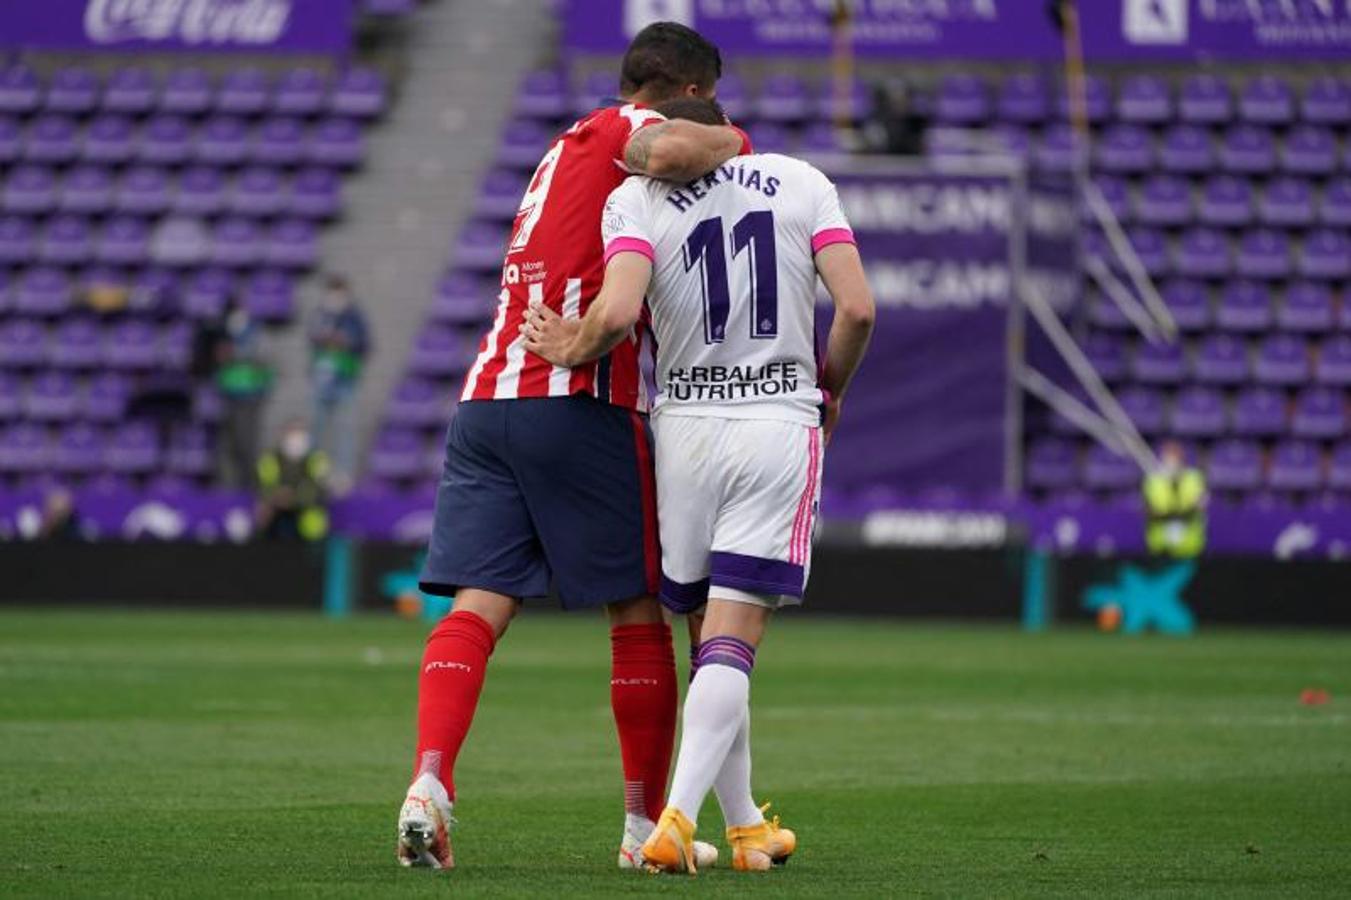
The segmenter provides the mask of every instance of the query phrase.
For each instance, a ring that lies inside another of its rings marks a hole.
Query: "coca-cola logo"
[[[113,44],[131,41],[178,41],[191,45],[265,45],[277,42],[285,33],[291,14],[292,0],[89,0],[84,19],[86,36],[95,44]]]

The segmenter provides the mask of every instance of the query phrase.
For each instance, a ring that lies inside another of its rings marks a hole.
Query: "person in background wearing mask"
[[[355,425],[353,414],[355,392],[369,344],[367,321],[346,280],[337,274],[326,278],[322,303],[311,318],[308,331],[311,351],[311,375],[313,390],[313,433],[317,444],[332,454],[336,482],[347,484],[355,472]]]
[[[258,459],[257,474],[260,493],[258,519],[259,532],[271,540],[318,542],[328,535],[329,521],[326,502],[329,463],[326,454],[313,446],[310,432],[303,420],[293,419],[286,425],[276,446]]]
[[[221,456],[221,481],[229,487],[251,488],[254,482],[253,470],[257,455],[262,406],[272,381],[272,372],[262,355],[262,338],[260,328],[243,305],[236,299],[231,301],[215,344],[216,373],[215,378],[224,406],[221,438],[218,442]]]

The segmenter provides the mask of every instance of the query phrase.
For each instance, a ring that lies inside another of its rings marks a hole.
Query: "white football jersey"
[[[611,193],[601,220],[606,262],[618,252],[640,252],[652,259],[654,270],[647,302],[657,346],[655,415],[677,414],[818,423],[821,402],[814,321],[817,281],[814,254],[829,244],[854,240],[833,184],[821,172],[805,162],[775,153],[736,157],[697,181],[679,184],[638,176],[630,178]]]

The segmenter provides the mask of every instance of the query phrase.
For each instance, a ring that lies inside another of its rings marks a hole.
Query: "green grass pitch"
[[[693,879],[620,872],[614,863],[621,822],[618,756],[608,708],[607,633],[599,616],[524,615],[497,651],[474,729],[459,765],[458,869],[451,873],[401,870],[393,859],[394,819],[411,763],[415,679],[424,626],[381,617],[331,622],[300,615],[0,611],[0,896],[278,897],[640,895],[823,897],[1347,896],[1351,891],[1351,635],[1220,631],[1191,640],[1128,639],[1072,630],[1031,637],[1007,628],[812,619],[788,614],[774,626],[755,673],[753,742],[757,791],[800,833],[800,852],[784,869],[753,876],[715,869]],[[720,815],[710,799],[700,833],[722,845]],[[1298,694],[1310,685],[1331,690],[1331,704],[1301,707]]]

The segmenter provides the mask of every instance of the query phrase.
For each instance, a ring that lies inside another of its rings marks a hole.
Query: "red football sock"
[[[675,733],[677,706],[676,670],[670,628],[663,623],[616,626],[611,631],[612,653],[611,701],[619,738],[624,773],[626,812],[656,821],[662,813]]]
[[[480,616],[468,611],[455,611],[441,620],[428,638],[419,679],[418,740],[414,778],[429,771],[441,780],[453,801],[455,794],[453,772],[455,760],[472,722],[484,679],[487,663],[496,642],[493,627]]]

